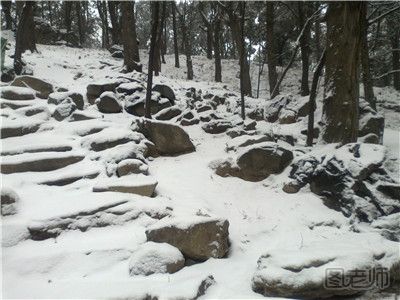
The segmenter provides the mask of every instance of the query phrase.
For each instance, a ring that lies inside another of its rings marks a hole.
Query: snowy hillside
[[[284,292],[277,288],[277,295],[289,298],[309,283],[321,288],[326,268],[343,268],[347,271],[359,268],[385,267],[398,277],[399,255],[400,201],[387,195],[385,186],[399,187],[399,93],[390,88],[376,88],[378,111],[386,118],[383,145],[363,143],[352,144],[337,148],[333,145],[316,145],[312,148],[305,147],[307,118],[300,115],[299,108],[309,97],[298,97],[300,71],[295,67],[284,80],[282,89],[293,108],[282,108],[276,121],[266,122],[265,115],[274,118],[268,95],[266,70],[261,78],[260,99],[246,97],[247,120],[243,123],[239,115],[239,87],[237,61],[222,60],[222,83],[213,82],[213,60],[194,56],[194,81],[185,81],[185,67],[173,68],[173,56],[167,55],[160,77],[155,77],[154,85],[165,85],[171,88],[175,97],[172,110],[166,91],[154,92],[155,104],[161,107],[154,121],[146,121],[127,112],[141,110],[139,103],[144,94],[146,72],[121,74],[122,60],[114,58],[105,50],[38,45],[39,53],[27,53],[23,56],[34,76],[50,84],[51,88],[41,85],[43,96],[30,87],[1,86],[2,213],[4,196],[16,201],[3,205],[6,216],[2,216],[3,298],[61,298],[153,299],[241,298],[262,300],[264,285],[282,285]],[[324,180],[334,180],[321,170],[321,166],[339,166],[334,170],[346,177],[346,184],[336,187],[347,202],[333,208],[324,199]],[[364,185],[375,197],[364,196],[348,187],[349,182]],[[378,294],[362,295],[360,299],[392,298],[393,289]],[[321,97],[317,98],[316,122],[321,118]],[[252,70],[253,88],[256,84],[258,66],[253,65]],[[171,231],[173,242],[166,241],[162,230]],[[143,66],[147,65],[147,53],[140,52]],[[5,65],[13,64],[8,50]],[[258,157],[258,152],[269,158],[267,162]],[[214,232],[217,239],[209,242]],[[320,293],[316,297],[331,296]]]

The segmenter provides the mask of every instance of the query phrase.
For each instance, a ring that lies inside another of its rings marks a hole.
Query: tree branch
[[[400,5],[397,5],[397,6],[389,10],[384,13],[373,19],[368,22],[368,26],[369,26],[374,23],[380,20],[390,14],[399,9],[400,9]]]

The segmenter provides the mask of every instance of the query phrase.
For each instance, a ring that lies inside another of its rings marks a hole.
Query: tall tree
[[[136,31],[136,27],[134,13],[134,1],[121,1],[122,17],[122,39],[124,50],[124,64],[128,73],[134,70],[141,71],[141,66],[136,63],[140,60],[139,57],[139,51],[137,42]]]
[[[221,11],[219,7],[219,6],[214,4],[215,14],[213,27],[214,29],[213,39],[214,37],[214,50],[215,72],[215,81],[218,82],[222,82],[221,59],[221,43],[220,39],[221,29]]]
[[[212,21],[208,19],[204,11],[204,2],[199,1],[198,8],[201,18],[205,27],[203,30],[206,32],[206,41],[207,41],[206,45],[206,49],[207,59],[212,59],[213,41],[213,30]]]
[[[6,21],[6,25],[5,29],[7,30],[11,30],[12,28],[12,24],[11,7],[11,1],[1,1],[1,7],[4,14],[5,19]]]
[[[361,28],[362,16],[366,3],[364,2],[329,2],[326,18],[327,22],[326,45],[326,69],[323,106],[323,118],[324,126],[322,136],[322,140],[327,143],[340,143],[344,144],[357,141],[358,131],[358,108],[359,86],[358,80],[359,74],[359,57],[361,41]]]
[[[82,5],[80,1],[74,1],[75,5],[77,20],[78,27],[79,39],[81,46],[84,44],[85,40],[85,19],[82,8]]]
[[[222,3],[218,2],[227,14],[228,16],[228,23],[231,30],[232,36],[238,50],[239,55],[239,63],[242,65],[243,71],[242,69],[243,79],[243,86],[244,94],[248,96],[252,95],[251,81],[250,74],[250,68],[249,63],[247,59],[247,53],[245,44],[245,39],[241,39],[242,27],[241,29],[242,22],[240,21],[241,17],[239,14],[240,6],[242,6],[242,1],[235,2],[233,1],[229,1]],[[242,64],[240,62],[244,62]]]
[[[242,55],[246,53],[245,48],[245,38],[244,34],[245,18],[245,14],[246,2],[242,1],[239,3],[240,19],[240,40],[241,40],[239,44],[242,48],[240,51],[242,54],[239,59],[240,59],[240,79],[241,101],[241,114],[243,121],[245,118],[245,83],[244,78],[245,80],[245,61],[248,61],[247,60],[246,56]]]
[[[108,5],[110,18],[112,27],[111,29],[112,41],[113,44],[120,44],[121,38],[120,39],[121,33],[121,28],[119,20],[119,11],[118,6],[119,8],[119,2],[117,1],[107,1]]]
[[[400,91],[400,37],[399,14],[391,14],[386,17],[386,19],[389,31],[389,37],[392,53],[392,67],[393,81],[393,85],[396,90]]]
[[[96,1],[96,3],[99,15],[101,20],[102,26],[102,48],[108,48],[109,46],[109,39],[108,24],[108,20],[107,5],[105,1]]]
[[[301,87],[300,92],[301,96],[309,95],[309,85],[308,81],[309,65],[309,56],[310,48],[309,46],[311,30],[311,22],[306,23],[309,13],[309,3],[300,1],[296,3],[298,8],[298,13],[299,33],[304,27],[304,33],[301,35],[300,40],[301,58],[302,64],[302,68]]]
[[[71,31],[72,20],[71,16],[72,6],[73,2],[71,1],[65,1],[63,2],[64,8],[64,19],[65,27],[68,33],[69,32]]]
[[[157,41],[159,22],[159,9],[160,3],[157,1],[152,1],[151,4],[152,17],[151,30],[150,49],[149,53],[148,68],[148,74],[146,94],[145,107],[145,118],[151,118],[151,107],[152,85],[153,77],[155,49]]]
[[[164,22],[166,15],[166,6],[167,2],[166,1],[162,1],[162,6],[160,19],[158,25],[157,40],[154,60],[155,58],[154,66],[155,76],[158,76],[161,71],[161,64],[162,46],[163,38],[162,40]]]
[[[376,103],[373,88],[373,82],[370,69],[369,47],[368,38],[368,31],[367,10],[367,6],[365,6],[362,11],[361,30],[362,30],[360,51],[362,70],[362,78],[364,93],[364,97],[366,101],[370,104],[373,109],[376,109]]]
[[[194,76],[193,73],[192,52],[191,38],[190,35],[187,24],[187,5],[186,0],[183,4],[183,10],[181,13],[177,7],[176,6],[176,10],[179,16],[180,21],[180,25],[182,32],[182,37],[184,44],[184,50],[186,58],[187,74],[187,78],[188,80],[192,80]]]
[[[170,3],[172,10],[173,31],[173,37],[174,51],[175,63],[175,67],[178,68],[180,67],[179,58],[178,36],[177,28],[176,15],[176,8],[175,3],[174,1],[170,2]]]
[[[279,89],[274,90],[275,85],[276,86],[278,75],[277,76],[276,65],[277,64],[276,59],[275,41],[274,32],[274,8],[275,4],[271,1],[266,3],[266,42],[267,46],[266,51],[267,51],[268,69],[268,77],[270,93],[270,98],[272,99],[279,94]]]
[[[37,51],[36,47],[34,19],[34,9],[35,1],[25,1],[25,2],[19,22],[17,30],[15,47],[14,62],[14,70],[17,75],[21,74],[23,65],[22,64],[22,53],[27,50],[29,50],[32,52]]]

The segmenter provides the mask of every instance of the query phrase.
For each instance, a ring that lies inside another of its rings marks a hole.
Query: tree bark
[[[155,49],[157,41],[158,30],[159,22],[159,8],[160,4],[157,0],[153,2],[151,2],[152,18],[151,36],[150,45],[149,57],[148,64],[148,74],[146,94],[145,107],[145,118],[151,118],[151,105],[152,85],[153,77]]]
[[[252,96],[252,92],[250,74],[250,69],[249,64],[247,60],[247,55],[244,43],[244,38],[242,41],[241,35],[241,31],[242,33],[240,18],[231,6],[232,2],[229,2],[229,7],[225,6],[229,19],[229,26],[231,29],[232,35],[234,42],[233,44],[236,44],[236,48],[238,49],[239,59],[239,65],[242,58],[243,62],[242,69],[243,73],[243,88],[244,94],[251,97]],[[238,5],[241,5],[241,2],[238,2]]]
[[[193,74],[193,70],[192,57],[191,58],[192,52],[190,38],[186,22],[186,2],[184,2],[184,9],[183,13],[179,12],[179,10],[177,10],[178,14],[179,14],[180,24],[182,32],[182,37],[184,44],[184,50],[186,58],[187,74],[187,78],[188,80],[192,80],[194,76]]]
[[[300,92],[301,96],[309,95],[310,91],[309,90],[308,76],[309,70],[309,45],[311,30],[311,23],[309,22],[307,26],[305,23],[308,16],[308,11],[309,11],[307,2],[297,2],[298,4],[299,29],[300,32],[304,26],[306,26],[303,34],[300,38],[301,59],[302,63],[302,70],[301,85]]]
[[[274,2],[266,2],[266,39],[267,45],[266,52],[267,50],[268,68],[268,77],[270,94],[270,98],[272,99],[279,94],[279,88],[272,94],[277,82],[278,75],[276,69],[276,57],[274,31]]]
[[[176,12],[175,1],[171,2],[172,9],[173,31],[173,37],[174,49],[175,63],[175,67],[178,68],[180,67],[179,58],[179,57],[178,36],[176,20]]]
[[[163,27],[166,14],[166,1],[162,1],[162,8],[161,17],[159,21],[159,23],[157,35],[157,42],[155,52],[155,59],[154,66],[155,76],[158,76],[161,71],[161,65],[162,45],[162,41]]]
[[[106,3],[105,1],[97,1],[96,3],[98,11],[102,24],[102,48],[108,48],[109,46],[109,42],[108,23],[108,17]]]
[[[124,50],[124,63],[127,72],[131,72],[134,70],[141,71],[140,67],[137,63],[139,60],[139,54],[135,27],[134,6],[134,1],[121,1],[122,17],[122,39]]]
[[[17,30],[15,47],[14,62],[14,70],[17,75],[21,75],[23,65],[22,64],[22,54],[25,50],[29,50],[32,52],[37,51],[36,47],[34,19],[33,13],[35,4],[34,1],[25,1],[25,2],[19,22]]]
[[[84,24],[82,14],[82,10],[81,3],[80,1],[76,1],[75,4],[76,13],[77,17],[78,25],[79,39],[81,46],[84,44],[85,39]]]
[[[242,1],[237,5],[240,5],[240,31],[241,29],[240,36],[240,43],[237,44],[241,46],[240,65],[240,79],[241,101],[241,115],[243,120],[245,120],[245,84],[244,79],[245,73],[244,75],[245,67],[245,61],[247,61],[246,53],[245,48],[244,26],[245,24],[245,14],[246,2]]]
[[[362,79],[364,92],[364,96],[365,100],[369,103],[372,108],[376,110],[376,103],[373,88],[373,82],[370,70],[369,48],[368,41],[368,31],[367,10],[365,6],[361,14],[363,14],[362,18],[361,29],[362,27],[361,44],[360,51],[362,70]]]
[[[359,57],[361,41],[361,30],[362,12],[366,3],[364,2],[329,2],[326,18],[327,19],[326,48],[326,70],[324,91],[323,112],[323,118],[324,126],[322,134],[322,141],[329,143],[338,143],[345,144],[357,141],[358,131],[358,109],[359,87],[358,76],[359,78]]]
[[[314,72],[313,77],[309,100],[309,112],[308,119],[307,140],[306,145],[308,146],[312,146],[313,144],[314,132],[314,113],[316,109],[316,101],[318,82],[321,75],[325,63],[326,51],[324,50],[319,61],[317,66]]]
[[[65,14],[64,19],[65,25],[67,32],[69,32],[71,31],[71,27],[72,21],[71,16],[72,6],[73,2],[71,1],[64,1],[64,12]]]
[[[221,60],[220,41],[221,23],[221,19],[219,7],[216,4],[215,10],[216,8],[216,13],[214,23],[214,35],[213,33],[214,39],[214,50],[215,70],[215,81],[218,82],[222,82],[222,75]]]
[[[315,59],[317,62],[320,58],[322,54],[321,43],[321,21],[320,14],[315,20],[314,24],[315,38],[314,36],[315,52]],[[318,1],[316,4],[316,11],[319,7],[320,3]]]
[[[118,14],[118,6],[119,2],[115,1],[107,1],[108,5],[111,23],[112,29],[111,27],[112,43],[115,44],[120,44],[120,33],[121,33]]]
[[[2,10],[4,14],[6,22],[6,26],[5,29],[8,30],[12,30],[12,22],[13,24],[11,13],[11,1],[1,1],[1,4]]]
[[[397,50],[400,48],[400,28],[398,22],[398,20],[395,15],[391,15],[386,17],[390,34],[389,36],[391,48],[392,50],[392,69],[393,71],[400,70],[400,51]],[[400,72],[393,72],[393,86],[396,90],[400,91]]]

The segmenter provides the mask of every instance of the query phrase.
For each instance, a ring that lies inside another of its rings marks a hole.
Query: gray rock
[[[141,245],[135,250],[130,259],[129,266],[129,273],[131,276],[138,275],[144,275],[146,276],[157,273],[175,273],[184,267],[185,260],[181,252],[175,247],[166,243],[160,243],[148,242]]]
[[[2,188],[1,191],[1,215],[3,216],[12,215],[17,213],[17,205],[19,201],[19,196],[12,190],[8,188]]]
[[[105,113],[118,113],[122,111],[122,107],[115,93],[111,92],[105,92],[100,95],[100,99],[96,101],[96,104],[100,112]]]
[[[205,217],[194,217],[189,221],[183,221],[175,220],[157,223],[151,227],[146,231],[147,241],[162,242],[168,243],[178,248],[185,256],[194,260],[202,261],[212,257],[215,258],[221,258],[225,256],[229,249],[229,230],[228,232],[229,222],[226,220],[217,219]]]
[[[164,109],[158,112],[154,117],[158,120],[170,120],[175,117],[180,116],[178,115],[182,114],[182,110],[178,107],[177,106],[173,106]]]
[[[117,174],[119,177],[131,174],[142,174],[147,175],[148,173],[148,167],[146,164],[141,161],[137,159],[127,159],[118,163],[117,168]]]
[[[112,178],[104,180],[104,182],[98,182],[96,186],[93,187],[93,192],[116,192],[134,194],[150,197],[154,194],[155,189],[158,183],[156,180],[148,176],[138,177],[140,175],[129,175],[114,179]]]
[[[44,99],[48,97],[50,93],[54,91],[52,84],[38,78],[31,76],[23,75],[25,76],[19,76],[14,79],[10,86],[28,87],[36,91],[39,98],[43,98]]]
[[[142,119],[137,122],[138,127],[139,131],[145,135],[151,142],[153,142],[157,151],[161,155],[177,155],[181,154],[195,151],[195,147],[190,139],[189,135],[180,127],[176,125],[170,123],[159,121],[155,121],[146,119]]]
[[[53,116],[57,121],[61,121],[65,119],[71,115],[76,109],[76,105],[75,104],[72,100],[71,98],[66,98],[58,105],[57,106],[53,114]]]
[[[218,134],[228,131],[226,130],[235,126],[230,122],[225,120],[213,120],[209,122],[204,124],[203,123],[202,129],[207,133],[214,134]]]
[[[24,87],[20,87],[6,86],[4,87],[0,87],[0,98],[8,100],[30,100],[35,99],[35,91],[30,88]]]
[[[57,92],[51,93],[48,97],[48,103],[57,105],[67,98],[70,98],[75,104],[77,108],[77,109],[82,110],[84,107],[84,101],[83,97],[80,93],[74,92],[70,92],[66,91],[68,92]]]
[[[167,98],[171,103],[171,105],[174,105],[175,103],[175,96],[174,92],[169,86],[162,84],[157,84],[153,86],[152,90],[157,92],[160,93],[161,97]]]

